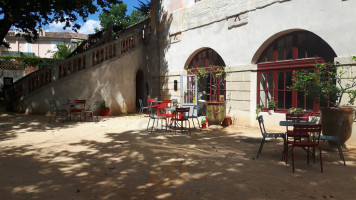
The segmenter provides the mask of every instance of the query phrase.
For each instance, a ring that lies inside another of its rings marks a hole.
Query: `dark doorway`
[[[143,99],[142,100],[144,103],[146,100],[145,96],[145,92],[144,77],[143,71],[140,69],[139,69],[136,74],[136,107],[140,107],[139,103],[139,99]]]

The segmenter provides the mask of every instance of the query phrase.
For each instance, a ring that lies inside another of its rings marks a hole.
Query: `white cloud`
[[[95,28],[99,29],[101,28],[100,23],[99,21],[92,20],[88,20],[84,25],[82,24],[81,28],[77,31],[80,33],[91,34],[95,32],[94,30]]]
[[[95,32],[94,29],[95,28],[99,29],[101,28],[100,23],[99,21],[92,20],[88,20],[86,23],[82,24],[81,23],[81,28],[77,31],[80,33],[91,34]],[[54,22],[50,24],[49,25],[48,31],[51,32],[72,32],[72,30],[70,27],[65,29],[64,31],[63,26],[66,24],[64,23],[56,23]]]
[[[66,29],[65,31],[63,28],[65,24],[64,22],[62,23],[58,23],[54,22],[49,24],[49,28],[48,31],[51,32],[67,32],[71,30],[67,28]]]

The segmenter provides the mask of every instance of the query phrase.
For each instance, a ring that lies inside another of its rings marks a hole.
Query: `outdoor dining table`
[[[286,126],[288,130],[288,126],[301,125],[315,125],[316,123],[317,122],[307,121],[280,121],[280,126]],[[288,132],[287,130],[286,136],[287,144],[285,145],[288,145]],[[287,148],[289,151],[289,148],[287,146],[285,150],[284,149],[284,154]],[[308,150],[304,148],[303,149],[304,151],[308,152]],[[315,156],[314,154],[313,157]]]
[[[69,109],[69,110],[74,107],[78,105],[81,105],[83,103],[77,103],[70,102],[62,104],[63,106],[67,106]],[[71,112],[69,112],[69,121],[71,121]]]
[[[316,123],[317,122],[303,121],[280,121],[280,126],[293,126],[297,124],[298,125],[315,125]]]

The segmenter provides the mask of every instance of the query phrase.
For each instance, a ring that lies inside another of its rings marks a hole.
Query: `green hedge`
[[[63,59],[43,58],[38,57],[20,56],[0,56],[0,65],[14,65],[19,66],[24,69],[26,65],[27,66],[38,66],[40,70],[41,69],[52,66],[53,65],[58,62],[62,61]]]

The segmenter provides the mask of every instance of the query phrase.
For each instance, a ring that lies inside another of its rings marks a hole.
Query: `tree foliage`
[[[306,98],[309,100],[315,101],[319,103],[324,103],[328,102],[328,106],[339,107],[343,96],[346,92],[349,96],[348,104],[353,105],[356,97],[356,90],[354,89],[356,86],[356,76],[347,78],[343,77],[350,69],[346,66],[342,66],[337,62],[331,62],[329,63],[318,63],[314,65],[315,69],[307,71],[303,70],[294,72],[293,81],[293,85],[289,88],[299,92],[303,92]]]
[[[139,6],[137,7],[133,7],[136,9],[145,16],[148,16],[150,12],[151,8],[151,2],[147,0],[148,1],[144,2],[140,0],[138,0],[139,2]]]
[[[52,58],[57,59],[65,59],[71,52],[67,45],[63,44],[57,44],[56,46],[58,50],[53,53]]]
[[[9,66],[19,66],[23,69],[27,66],[38,66],[39,68],[40,69],[48,67],[53,65],[58,62],[62,60],[62,59],[42,58],[38,57],[24,56],[0,56],[0,64],[4,66],[8,65]]]
[[[116,5],[112,5],[110,9],[108,11],[102,12],[99,16],[99,18],[100,24],[102,28],[101,30],[105,29],[111,24],[112,24],[114,33],[115,32],[117,32],[126,28],[127,27],[143,20],[147,17],[147,15],[139,10],[135,10],[129,15],[127,15],[127,5],[124,3],[123,3]],[[98,31],[100,30],[95,30]]]
[[[72,26],[72,30],[77,31],[80,27],[79,23],[71,24],[80,18],[85,22],[88,16],[98,11],[98,7],[104,8],[104,11],[112,5],[121,3],[121,1],[115,0],[100,0],[94,1],[72,0],[33,0],[29,1],[17,0],[1,0],[0,3],[0,25],[0,44],[9,47],[8,43],[4,42],[4,38],[12,26],[22,30],[25,34],[22,36],[29,42],[35,42],[38,37],[38,29],[53,22],[65,22],[63,29],[65,29]]]

